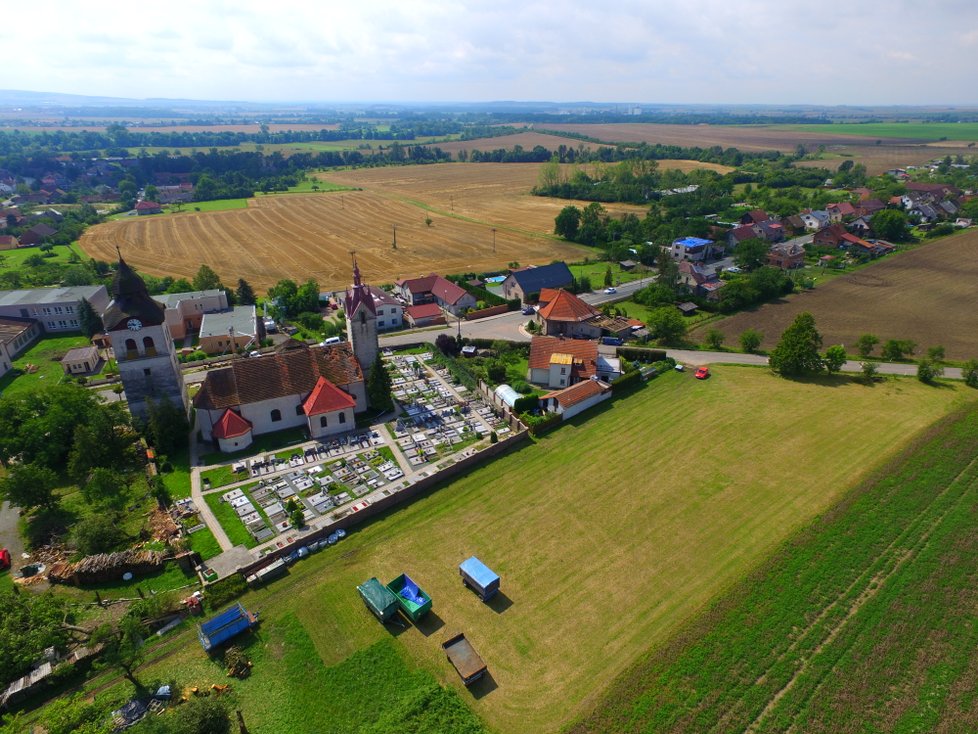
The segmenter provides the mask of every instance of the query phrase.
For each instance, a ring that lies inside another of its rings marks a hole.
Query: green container
[[[393,593],[401,609],[410,620],[416,622],[432,609],[432,598],[405,574],[402,574],[386,585],[388,589]]]
[[[397,613],[399,602],[395,595],[376,578],[371,578],[356,588],[369,609],[380,621],[385,622]]]

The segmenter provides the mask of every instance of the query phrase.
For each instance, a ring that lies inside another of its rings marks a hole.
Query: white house
[[[610,385],[597,379],[590,379],[571,386],[545,395],[541,397],[541,404],[547,412],[556,413],[562,416],[562,421],[573,417],[595,405],[611,398],[612,394],[612,389]]]

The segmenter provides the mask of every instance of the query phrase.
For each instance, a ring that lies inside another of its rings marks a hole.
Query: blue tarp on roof
[[[467,559],[460,564],[460,569],[483,588],[487,588],[493,583],[498,581],[500,577],[479,560],[476,556]]]
[[[198,630],[199,638],[203,647],[206,651],[248,629],[255,623],[255,617],[250,614],[238,603],[209,620],[201,624]]]
[[[704,246],[712,243],[711,240],[694,237],[686,237],[675,240],[674,244],[684,247],[689,248]]]

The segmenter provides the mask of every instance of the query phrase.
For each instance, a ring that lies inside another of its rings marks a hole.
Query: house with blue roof
[[[685,261],[698,262],[710,259],[724,250],[723,245],[708,239],[689,236],[674,240],[669,249],[672,258],[676,261]]]
[[[569,287],[573,281],[573,276],[565,262],[557,262],[546,266],[532,267],[512,272],[502,283],[503,297],[508,300],[520,297],[521,303],[534,303],[538,297],[542,289],[547,288],[556,289]]]

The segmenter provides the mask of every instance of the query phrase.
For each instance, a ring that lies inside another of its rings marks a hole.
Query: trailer
[[[239,634],[254,627],[258,621],[258,615],[249,612],[238,602],[233,606],[198,626],[198,636],[204,650],[208,652]]]
[[[500,577],[477,558],[473,556],[463,561],[459,566],[459,572],[462,578],[463,585],[475,591],[484,602],[488,601],[499,591]]]
[[[374,576],[356,588],[368,609],[382,622],[386,622],[397,613],[399,606],[396,596],[376,578]]]
[[[486,664],[474,649],[463,633],[459,633],[442,644],[448,659],[453,665],[467,687],[484,676],[487,671]]]
[[[280,558],[270,564],[260,569],[246,578],[246,582],[252,587],[256,587],[287,574],[287,567],[285,561]]]
[[[397,601],[405,615],[415,623],[432,609],[432,600],[407,574],[402,574],[386,585],[388,589],[395,595]]]

